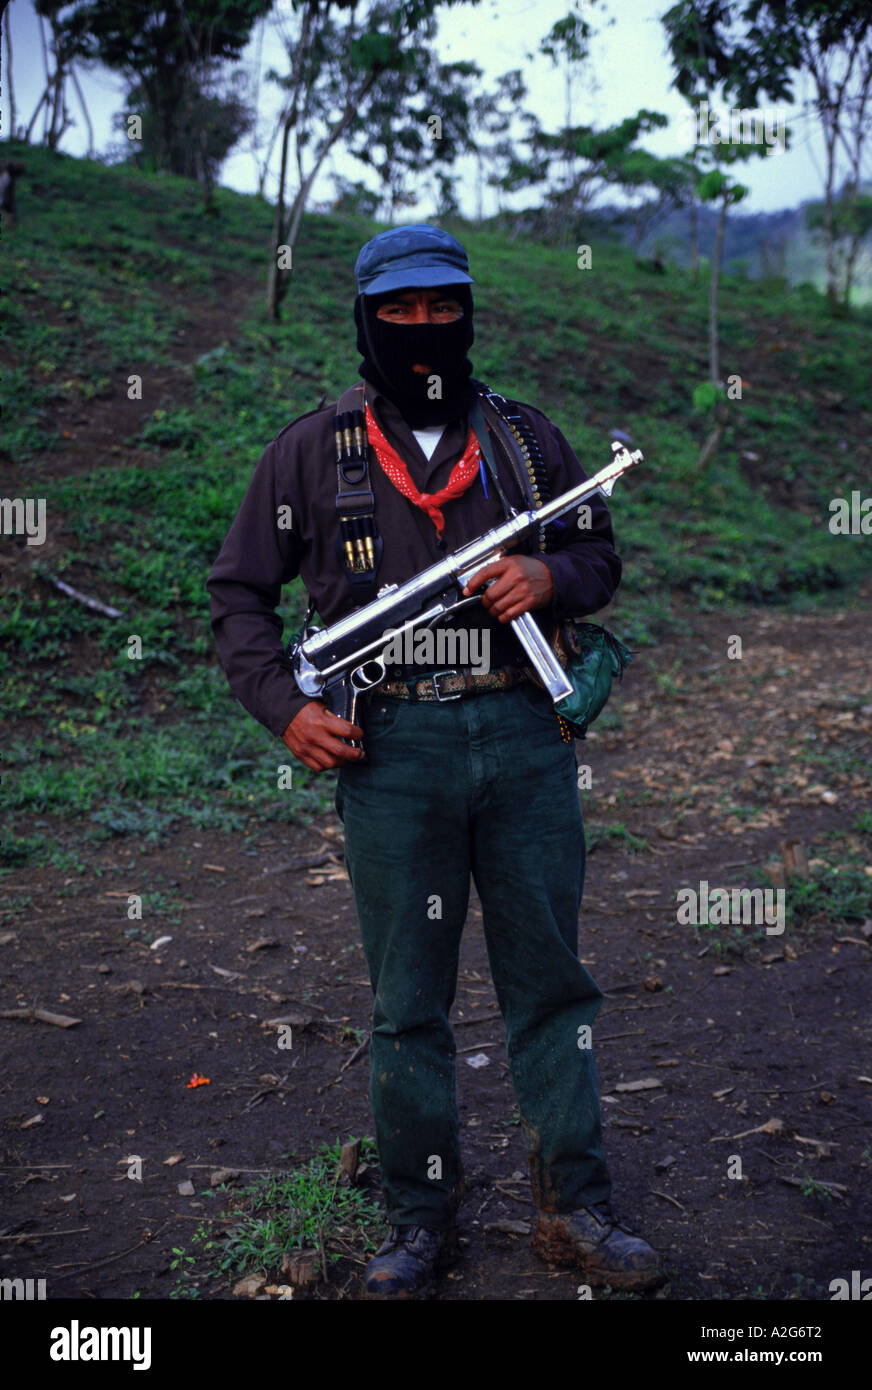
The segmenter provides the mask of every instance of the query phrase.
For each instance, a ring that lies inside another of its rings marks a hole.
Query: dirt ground
[[[799,841],[812,855],[830,831],[850,831],[869,804],[867,777],[872,728],[867,625],[861,612],[801,615],[758,612],[692,618],[681,642],[640,652],[608,709],[611,718],[578,748],[593,777],[582,801],[594,834],[580,931],[580,954],[607,996],[594,1035],[618,1213],[663,1252],[671,1278],[659,1296],[671,1299],[828,1298],[832,1279],[872,1273],[870,922],[826,923],[763,938],[748,925],[737,950],[718,949],[715,932],[677,923],[676,894],[682,886],[753,886],[753,869],[778,858],[783,841]],[[116,839],[92,855],[89,874],[61,885],[52,871],[21,870],[5,879],[1,900],[33,899],[27,911],[7,911],[0,924],[1,1010],[35,1006],[81,1019],[75,1028],[3,1017],[0,1277],[45,1277],[49,1297],[167,1297],[176,1285],[170,1258],[214,1206],[201,1198],[213,1170],[276,1171],[288,1150],[305,1157],[325,1142],[373,1133],[367,1098],[368,1060],[352,1031],[368,1029],[370,997],[337,821],[331,814],[308,828],[255,827],[246,838],[184,830],[159,849]],[[444,1300],[574,1299],[579,1277],[546,1269],[531,1253],[522,1227],[533,1217],[526,1163],[475,897],[463,941],[455,1024],[467,1194],[460,1212],[462,1257],[438,1288]],[[181,897],[180,923],[157,951],[127,932],[126,895],[171,889]],[[303,1298],[356,1298],[365,1257],[353,1251]],[[297,1013],[292,1050],[280,1052],[262,1020]],[[817,768],[798,756],[810,731],[826,761]],[[200,1297],[230,1297],[229,1281],[200,1287]],[[725,660],[728,637],[742,635],[743,659]],[[128,1180],[126,1158],[143,1158],[142,1182]],[[467,1059],[484,1051],[490,1064],[473,1070]],[[190,1176],[195,1195],[181,1198],[177,1185]],[[187,1087],[193,1072],[210,1077],[209,1086]],[[71,843],[76,829],[58,825],[58,841]],[[628,853],[628,832],[644,843]]]

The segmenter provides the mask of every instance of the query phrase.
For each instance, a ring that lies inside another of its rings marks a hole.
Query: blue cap
[[[392,290],[417,287],[432,287],[462,283],[474,283],[468,272],[468,257],[461,243],[444,230],[426,224],[417,224],[390,229],[376,236],[361,248],[355,267],[359,294],[376,295]]]

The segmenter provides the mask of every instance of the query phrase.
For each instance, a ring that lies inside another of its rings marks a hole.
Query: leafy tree
[[[229,152],[251,127],[255,115],[240,90],[241,77],[240,73],[224,92],[204,90],[199,83],[190,83],[185,93],[183,108],[178,112],[179,120],[173,132],[171,144],[167,150],[158,116],[150,105],[142,86],[134,86],[127,94],[128,111],[119,113],[114,120],[115,129],[126,131],[129,114],[142,112],[142,137],[132,148],[131,161],[141,167],[156,171],[164,166],[180,176],[199,181],[203,188],[206,202],[210,202],[216,176]]]
[[[240,56],[256,20],[271,8],[272,0],[151,0],[82,0],[63,18],[63,31],[75,54],[122,73],[128,85],[128,101],[135,96],[148,138],[147,156],[156,168],[190,176],[193,166],[209,201],[216,166],[249,123],[249,115],[238,92],[226,97],[220,94],[217,81],[223,64]]]
[[[357,0],[290,0],[295,24],[284,36],[289,68],[286,74],[268,74],[286,92],[281,118],[282,141],[273,237],[273,250],[267,287],[267,311],[276,319],[288,284],[288,274],[303,212],[313,185],[331,150],[363,128],[372,92],[389,74],[406,73],[420,65],[415,46],[435,36],[435,13],[440,4],[453,4],[456,0],[373,0],[360,15]],[[286,186],[291,159],[296,165],[297,189],[289,208],[286,204]]]
[[[74,79],[93,145],[93,132],[72,64],[75,49],[59,13],[65,8],[63,0],[35,0],[34,8],[36,13],[44,66],[46,84],[24,133],[24,141],[29,142],[38,117],[44,106],[43,142],[49,149],[56,150],[66,131],[73,123],[66,101],[66,82],[68,75]],[[7,16],[7,49],[10,50],[9,20]],[[46,41],[44,22],[48,25],[50,41]],[[14,131],[14,114],[11,112],[11,124]]]
[[[747,196],[750,189],[731,178],[722,167],[713,167],[704,174],[697,185],[697,193],[702,202],[714,202],[720,204],[709,278],[709,380],[694,392],[694,404],[699,409],[713,414],[713,427],[703,446],[696,465],[697,473],[703,473],[714,457],[724,437],[729,421],[727,398],[720,368],[718,303],[720,271],[727,214],[730,207],[741,201]],[[721,156],[723,162],[729,162],[743,155]]]
[[[661,158],[644,149],[629,147],[615,163],[610,181],[618,184],[625,193],[638,195],[639,201],[633,204],[629,216],[634,228],[634,247],[637,251],[642,241],[655,225],[677,209],[688,205],[695,198],[697,174],[693,161],[687,156]]]
[[[362,180],[353,181],[334,173],[333,178],[335,194],[330,211],[374,219],[377,213],[380,201],[380,194],[370,189]]]
[[[704,473],[722,443],[729,421],[728,396],[721,375],[719,341],[719,282],[728,209],[744,199],[750,190],[730,175],[730,166],[753,157],[766,157],[770,148],[745,138],[744,126],[739,140],[724,142],[718,129],[718,140],[694,141],[692,159],[698,174],[695,193],[701,202],[717,203],[719,211],[709,274],[708,336],[709,378],[697,387],[693,396],[695,408],[711,416],[711,430],[702,447],[697,463],[697,472]],[[698,120],[705,101],[706,119],[718,127],[718,116],[712,94],[729,80],[730,70],[726,55],[712,39],[717,25],[729,20],[728,6],[717,0],[681,0],[663,17],[676,73],[673,84],[688,100]]]
[[[501,182],[506,190],[545,183],[546,227],[564,242],[568,240],[575,224],[587,212],[597,193],[608,186],[638,190],[661,176],[664,184],[672,183],[674,192],[680,182],[676,165],[667,173],[664,162],[635,148],[635,143],[641,135],[668,125],[668,119],[660,113],[642,110],[613,126],[598,130],[590,126],[566,127],[554,133],[543,131],[536,116],[528,115],[527,154],[512,158]],[[559,164],[565,172],[555,182],[554,171]]]
[[[676,87],[690,99],[696,90],[721,91],[743,109],[757,106],[761,94],[771,100],[793,102],[795,78],[801,73],[809,74],[815,94],[806,106],[817,116],[823,132],[826,161],[822,227],[826,244],[828,300],[834,312],[847,312],[856,248],[841,268],[850,270],[847,281],[840,285],[838,241],[861,191],[860,169],[872,111],[872,8],[867,0],[739,0],[681,0],[664,17],[676,73]],[[838,155],[847,157],[849,172],[841,195],[842,213],[837,215]]]
[[[831,258],[839,302],[843,307],[847,305],[850,288],[855,281],[860,251],[872,233],[872,197],[860,191],[851,179],[843,188],[830,209],[828,225],[826,203],[822,201],[806,206],[806,225],[812,232],[830,240],[832,247]]]
[[[451,169],[460,155],[470,151],[474,84],[481,76],[481,70],[474,62],[439,63],[430,47],[422,45],[406,49],[404,67],[385,72],[369,94],[355,138],[349,142],[349,152],[379,175],[387,222],[392,223],[398,207],[411,205],[418,200],[409,188],[410,177],[431,172],[436,180],[441,204],[451,203]]]

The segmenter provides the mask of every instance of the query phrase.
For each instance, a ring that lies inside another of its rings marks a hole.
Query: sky
[[[573,98],[572,121],[601,127],[613,124],[643,107],[663,113],[671,120],[668,128],[643,138],[640,144],[661,157],[688,150],[687,104],[671,87],[672,74],[661,17],[670,0],[608,0],[606,7],[581,0],[582,8],[597,31],[591,45],[591,62]],[[545,56],[534,54],[541,38],[569,9],[569,0],[482,0],[478,5],[461,4],[440,14],[438,48],[441,61],[475,60],[491,83],[506,70],[521,67],[528,87],[527,108],[534,110],[546,129],[557,129],[565,119],[564,79]],[[739,165],[737,175],[752,191],[741,207],[744,212],[765,212],[791,207],[822,194],[823,148],[817,125],[803,116],[799,105],[764,108],[772,141],[784,124],[792,127],[790,150],[773,147],[769,156]],[[14,84],[18,123],[28,122],[45,83],[38,23],[31,0],[11,0],[2,21],[11,24]],[[112,128],[112,115],[122,107],[123,85],[119,75],[97,68],[80,71],[80,81],[95,129],[98,150],[120,141]],[[354,180],[368,178],[362,165],[340,153],[330,159],[313,190],[313,205],[328,202],[333,193],[332,172]],[[256,170],[253,156],[243,147],[226,160],[219,181],[243,193],[256,190]],[[73,155],[87,152],[86,130],[72,87],[67,97],[76,123],[64,137],[60,148]],[[472,162],[457,165],[458,194],[462,212],[472,217],[476,207]],[[285,68],[283,49],[275,31],[268,25],[262,37],[262,71]],[[271,128],[270,114],[278,111],[279,91],[273,84],[261,82],[262,130]],[[4,139],[9,135],[8,86],[4,40],[0,127]],[[508,198],[508,206],[523,206],[536,200],[533,192]],[[242,60],[253,65],[258,46],[256,31]],[[266,188],[268,196],[275,195],[277,155]],[[484,204],[485,216],[496,210],[495,198],[488,191]],[[795,86],[800,100],[809,93],[803,81]],[[426,201],[412,212],[419,217],[429,212]]]

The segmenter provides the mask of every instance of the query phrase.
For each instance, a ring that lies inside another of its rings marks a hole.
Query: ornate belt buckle
[[[447,693],[443,695],[438,686],[437,682],[441,677],[461,674],[456,669],[452,669],[435,673],[429,678],[431,682],[434,694],[438,702],[445,702],[461,698],[464,693],[463,689],[453,693]]]

